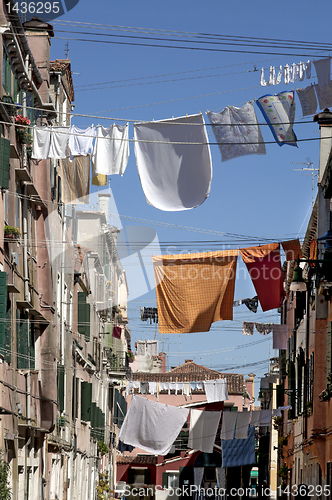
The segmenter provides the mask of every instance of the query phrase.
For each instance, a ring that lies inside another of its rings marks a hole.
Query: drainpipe
[[[30,301],[29,285],[28,270],[28,257],[27,253],[28,243],[28,235],[27,212],[28,214],[27,205],[27,185],[28,184],[24,183],[24,188],[23,211],[23,267],[24,289],[24,300],[28,302]]]

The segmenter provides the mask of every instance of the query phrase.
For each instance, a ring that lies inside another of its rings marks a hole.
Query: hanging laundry
[[[317,100],[313,84],[309,86],[301,89],[296,89],[297,94],[302,108],[302,112],[303,116],[305,116],[310,115],[315,113],[317,109]]]
[[[140,390],[140,381],[133,381],[133,385],[134,391],[135,389]]]
[[[294,83],[297,79],[298,75],[298,68],[297,64],[293,63],[290,68],[289,79],[290,83]]]
[[[119,339],[121,339],[121,334],[122,330],[121,327],[117,326],[114,326],[113,328],[112,337]]]
[[[315,61],[313,61],[314,63],[315,68],[318,81],[318,86],[323,90],[324,86],[329,87],[330,85],[330,81],[331,77],[330,72],[330,57],[326,58],[325,58]]]
[[[247,268],[257,294],[261,307],[264,312],[268,310],[280,307],[284,295],[283,282],[283,275],[281,266],[280,251],[280,245],[277,243],[267,245],[247,248],[240,250],[241,256]]]
[[[258,305],[258,297],[256,296],[252,298],[247,298],[242,300],[243,304],[245,304],[250,311],[256,313],[257,313]]]
[[[243,335],[253,335],[254,327],[254,322],[243,322],[242,331]]]
[[[196,383],[196,389],[199,390],[203,390],[204,388],[203,381],[199,381],[197,382]]]
[[[207,112],[212,129],[220,150],[223,163],[228,160],[247,155],[260,154],[266,154],[265,146],[252,102],[247,102],[241,109],[233,106],[229,106],[220,113]]]
[[[148,390],[151,395],[152,395],[156,394],[157,388],[157,383],[155,382],[148,382]]]
[[[289,405],[285,406],[281,406],[276,409],[273,409],[272,412],[272,417],[276,416],[277,417],[281,417],[282,415],[282,411],[291,409],[292,407]]]
[[[287,86],[290,82],[290,69],[288,64],[287,63],[284,67],[283,72],[284,80],[284,82]]]
[[[63,159],[67,157],[67,151],[69,136],[70,127],[51,126],[51,138],[50,143],[49,158],[58,159]]]
[[[235,439],[246,439],[248,436],[248,431],[250,418],[250,414],[247,410],[247,412],[238,412],[237,416],[236,427],[235,435]]]
[[[149,204],[161,210],[172,211],[189,210],[202,204],[209,195],[212,176],[212,167],[210,149],[203,116],[200,114],[169,120],[137,124],[134,127],[135,152],[138,172],[144,193]]]
[[[271,424],[272,414],[272,410],[268,409],[266,410],[261,410],[260,413],[260,426],[268,426]]]
[[[262,66],[260,80],[260,85],[262,86],[266,86],[268,85],[265,79],[264,74],[264,69]]]
[[[281,81],[283,72],[283,67],[280,65],[278,72],[278,75],[276,75],[276,71],[274,66],[271,66],[270,69],[269,78],[268,82],[265,81],[264,72],[264,68],[261,69],[261,73],[260,84],[262,86],[279,85]]]
[[[190,382],[191,388],[192,391],[196,391],[197,389],[197,382]]]
[[[199,450],[206,453],[212,453],[221,416],[221,411],[204,411],[191,409],[190,414],[190,422],[189,431],[188,448],[195,450]]]
[[[123,443],[120,439],[117,447],[117,451],[118,450],[123,453],[124,452],[126,451],[131,452],[133,451],[134,447],[130,445]]]
[[[133,397],[119,434],[119,439],[125,443],[142,449],[150,453],[161,455],[167,455],[173,443],[177,437],[188,417],[189,409],[175,407],[146,399],[138,396]]]
[[[158,323],[158,312],[157,308],[151,307],[141,307],[140,312],[140,318],[143,322],[144,321],[150,320],[150,324],[154,323]]]
[[[260,410],[253,410],[251,416],[251,426],[255,427],[260,425]]]
[[[281,325],[273,324],[273,349],[287,350],[288,330],[288,326],[286,325]]]
[[[222,418],[221,437],[222,440],[233,440],[234,436],[235,426],[237,418],[237,413],[239,412],[228,411],[224,411],[223,414]]]
[[[216,467],[216,472],[217,488],[219,489],[221,488],[225,490],[226,492],[226,470],[221,467]]]
[[[168,255],[152,257],[154,268],[160,333],[184,333],[209,331],[212,323],[214,322],[233,318],[233,307],[236,267],[238,250],[230,250],[226,251],[190,254]]]
[[[70,127],[69,142],[68,142],[70,157],[70,162],[76,156],[85,156],[92,152],[93,146],[93,141],[96,135],[96,129],[94,125],[84,129],[79,128],[74,125]]]
[[[305,63],[300,62],[298,65],[298,77],[299,81],[303,81],[306,75],[306,67]]]
[[[269,126],[274,137],[279,146],[286,144],[297,147],[296,141],[297,139],[295,134],[293,131],[293,124],[295,116],[295,97],[293,91],[284,91],[276,95],[268,94],[259,98],[256,102]]]
[[[227,381],[226,377],[221,379],[203,381],[206,396],[208,404],[209,403],[229,400],[228,399],[228,392]]]
[[[140,385],[140,392],[142,395],[146,395],[148,392],[148,382],[142,382],[141,380]]]
[[[179,394],[178,393],[183,391],[183,382],[176,382],[175,387],[175,395]]]
[[[185,397],[190,396],[191,396],[191,383],[189,382],[184,382],[183,385],[183,394]]]
[[[280,65],[278,73],[276,80],[276,85],[279,85],[281,82],[283,73],[283,69],[282,65]]]
[[[298,239],[294,239],[296,240],[291,240],[282,242],[281,244],[285,253],[285,259],[288,261],[292,261],[297,259],[297,257],[302,258],[302,254],[300,242]]]
[[[79,156],[74,158],[72,163],[68,158],[60,160],[61,177],[63,181],[62,197],[65,203],[76,204],[89,203],[90,185],[90,157]]]
[[[33,126],[33,145],[32,158],[40,160],[49,158],[49,154],[51,135],[51,128],[45,126],[41,127],[39,126]]]
[[[128,381],[128,383],[126,387],[126,397],[128,397],[128,395],[134,393],[134,385],[133,381]]]
[[[331,81],[329,85],[325,85],[322,87],[318,85],[314,85],[317,96],[319,107],[320,109],[324,109],[332,105],[332,90]]]
[[[222,468],[237,467],[247,465],[256,465],[255,446],[255,428],[250,426],[247,439],[222,440]]]
[[[310,79],[311,77],[311,62],[312,61],[308,60],[305,66],[306,66],[306,79]]]
[[[122,126],[115,124],[108,128],[98,125],[95,143],[92,158],[95,173],[105,175],[111,175],[118,174],[123,175],[127,166],[129,154],[129,137],[128,139],[129,124],[128,123],[124,126]]]
[[[256,321],[254,325],[256,330],[259,334],[265,335],[270,334],[272,331],[272,325],[269,323],[258,323]]]

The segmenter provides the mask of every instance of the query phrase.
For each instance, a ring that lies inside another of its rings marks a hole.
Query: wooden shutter
[[[78,292],[78,332],[84,335],[86,342],[90,342],[90,304],[86,303],[86,292]]]
[[[73,389],[72,408],[72,416],[73,418],[77,418],[78,416],[78,407],[79,387],[79,380],[76,376],[73,380]]]
[[[91,402],[92,394],[92,384],[88,382],[81,382],[81,420],[86,421],[91,421],[91,410],[92,400]]]
[[[29,339],[28,323],[27,319],[21,316],[20,310],[17,309],[16,312],[17,328],[16,332],[17,336],[17,369],[28,369],[30,364]]]
[[[10,165],[10,141],[4,138],[0,138],[0,187],[4,189],[9,189]]]
[[[60,412],[64,411],[65,407],[64,405],[65,399],[64,401],[65,383],[65,370],[63,365],[58,365],[57,368],[57,392],[58,404],[58,408]]]
[[[7,303],[7,274],[4,272],[0,272],[0,354],[5,355],[6,351],[5,335],[6,325]]]

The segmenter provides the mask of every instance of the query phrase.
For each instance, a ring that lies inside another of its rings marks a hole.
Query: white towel
[[[150,382],[148,383],[149,393],[153,395],[156,394],[157,384],[157,382]]]
[[[52,126],[51,129],[51,137],[49,153],[49,158],[58,159],[65,159],[67,156],[67,148],[68,144],[70,127],[62,127]]]
[[[200,114],[187,117],[177,118],[172,120],[135,124],[134,129],[135,152],[138,171],[143,190],[148,203],[161,210],[168,211],[188,210],[202,204],[209,195],[212,176],[212,167],[210,150],[203,116]]]
[[[297,89],[296,90],[297,94],[301,104],[303,116],[305,116],[310,115],[315,113],[317,109],[317,100],[314,88],[315,87],[311,85],[305,88]]]
[[[140,389],[140,381],[133,381],[133,388],[136,389]]]
[[[193,410],[193,408],[190,413],[190,425],[189,432],[188,447],[194,450],[199,450],[208,453],[212,453],[218,427],[221,415],[221,412]]]
[[[330,84],[330,57],[326,58],[325,58],[315,61],[314,60],[314,64],[316,71],[318,82],[319,87],[323,88],[326,84],[327,88]]]
[[[222,422],[221,437],[222,440],[229,440],[234,438],[234,430],[238,412],[235,412],[232,411],[228,412],[223,412]]]
[[[150,453],[161,455],[167,455],[173,443],[177,437],[188,417],[189,410],[185,408],[180,408],[166,405],[137,396],[133,396],[132,400],[120,431],[119,438],[122,442],[142,449]]]
[[[227,378],[223,378],[221,379],[204,381],[204,386],[207,402],[209,403],[228,400]]]
[[[191,386],[190,382],[184,382],[183,385],[183,395],[188,396],[190,396],[191,392]]]
[[[267,426],[271,424],[272,412],[272,410],[261,410],[260,421],[260,426]]]
[[[92,159],[94,165],[94,169],[97,174],[109,175],[118,174],[122,176],[127,166],[129,154],[129,143],[128,136],[129,124],[122,126],[114,124],[111,127],[105,128],[99,125],[97,128],[97,134]]]
[[[248,436],[248,430],[250,417],[250,413],[248,411],[246,412],[238,412],[237,417],[236,426],[235,439],[246,439]]]
[[[176,382],[175,387],[175,394],[177,395],[178,392],[183,391],[183,382]]]
[[[51,136],[51,132],[50,127],[43,127],[33,126],[33,146],[32,159],[48,159],[49,157],[50,142]]]
[[[255,427],[260,425],[260,413],[262,413],[258,410],[253,410],[251,416],[251,426]]]
[[[79,128],[74,125],[70,128],[69,143],[68,141],[70,156],[71,161],[74,156],[85,156],[92,152],[93,145],[93,141],[96,134],[96,129],[94,125],[84,129]]]

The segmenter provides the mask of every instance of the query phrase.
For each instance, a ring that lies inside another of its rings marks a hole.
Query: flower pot
[[[28,139],[26,131],[23,129],[17,128],[16,131],[16,135],[17,139],[21,144],[25,144],[28,143]]]

